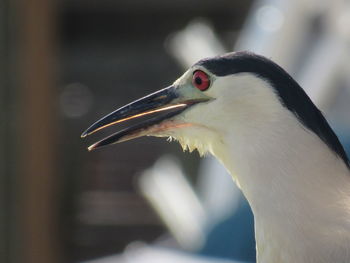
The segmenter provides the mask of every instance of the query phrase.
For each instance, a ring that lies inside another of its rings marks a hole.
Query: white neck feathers
[[[313,133],[302,126],[292,113],[285,110],[279,124],[276,117],[276,123],[264,123],[252,130],[247,126],[238,128],[233,126],[230,133],[225,136],[224,143],[213,149],[213,153],[226,167],[237,181],[251,206],[255,217],[257,248],[259,263],[288,262],[350,262],[350,173],[342,159],[338,157]]]

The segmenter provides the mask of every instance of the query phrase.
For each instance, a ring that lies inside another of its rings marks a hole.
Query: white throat
[[[208,95],[216,99],[206,105],[199,105],[184,113],[177,121],[193,122],[193,127],[178,130],[175,134],[166,134],[177,138],[184,147],[191,149],[197,148],[200,153],[209,151],[221,161],[239,185],[251,206],[255,219],[258,262],[263,263],[327,263],[350,263],[350,173],[345,164],[318,136],[303,126],[294,114],[284,107],[269,83],[251,74],[242,73],[219,78],[215,82],[215,86],[208,90]]]
[[[212,152],[224,165],[234,177],[251,205],[255,218],[257,250],[259,263],[308,262],[350,262],[350,174],[343,161],[339,158],[313,133],[305,129],[294,116],[286,109],[281,116],[280,123],[259,123],[263,126],[253,128],[233,126],[223,140],[223,144],[216,143]]]

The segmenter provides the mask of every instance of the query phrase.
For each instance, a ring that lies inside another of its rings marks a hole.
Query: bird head
[[[290,252],[290,262],[295,261],[295,251],[302,251],[299,262],[306,261],[310,249],[305,249],[303,240],[310,240],[317,252],[314,262],[319,262],[331,255],[330,250],[320,249],[319,245],[330,244],[328,239],[323,240],[322,237],[334,237],[335,251],[339,250],[339,244],[348,244],[348,239],[344,242],[345,235],[337,236],[332,233],[347,233],[348,221],[339,224],[345,228],[334,228],[334,220],[348,218],[349,211],[338,205],[348,202],[349,185],[348,181],[349,163],[343,148],[325,119],[300,86],[280,67],[269,59],[247,52],[237,52],[201,60],[195,64],[170,86],[137,100],[114,111],[92,125],[81,135],[83,137],[113,125],[133,119],[139,119],[139,123],[118,132],[90,146],[89,150],[143,136],[171,137],[177,139],[183,147],[191,150],[196,149],[202,154],[210,152],[220,160],[235,179],[249,202],[254,213],[258,253],[264,260],[278,262],[280,257],[280,246],[289,248],[289,252],[283,251],[283,258]],[[322,229],[330,229],[325,236],[320,234]],[[349,262],[346,260],[327,260],[327,262]],[[264,242],[277,242],[268,247]]]
[[[345,160],[346,156],[337,138],[321,114],[298,84],[279,66],[267,58],[248,52],[236,52],[201,60],[195,64],[170,86],[128,104],[114,111],[93,124],[81,135],[83,137],[110,126],[129,120],[147,116],[152,117],[116,133],[92,145],[87,149],[92,150],[107,145],[125,141],[143,136],[169,137],[178,140],[183,147],[192,150],[197,149],[201,155],[208,152],[213,153],[215,146],[227,144],[227,138],[235,137],[239,142],[249,137],[249,143],[253,143],[250,139],[259,137],[261,142],[261,135],[273,138],[275,132],[290,119],[294,124],[298,123],[314,133]]]

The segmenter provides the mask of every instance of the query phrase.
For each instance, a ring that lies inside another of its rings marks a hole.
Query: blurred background
[[[151,92],[167,86],[180,76],[184,70],[199,59],[229,51],[250,50],[271,58],[282,66],[297,80],[323,112],[349,152],[350,142],[350,2],[345,0],[233,0],[180,0],[176,1],[68,0],[63,1],[45,0],[0,0],[0,262],[10,263],[101,262],[255,262],[255,253],[253,217],[245,200],[224,169],[211,157],[200,159],[197,153],[184,153],[178,144],[155,138],[143,138],[89,153],[85,148],[114,129],[83,140],[79,136],[91,123],[120,106]]]

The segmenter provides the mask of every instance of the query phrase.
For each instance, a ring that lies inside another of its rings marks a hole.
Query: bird
[[[350,263],[350,163],[342,145],[321,112],[314,104],[302,88],[284,69],[268,58],[248,51],[239,51],[202,59],[189,68],[186,72],[171,85],[126,105],[112,112],[90,126],[81,136],[85,137],[107,127],[133,119],[139,119],[139,122],[91,145],[88,150],[145,136],[165,137],[178,141],[185,150],[193,151],[197,149],[200,155],[211,154],[226,168],[247,199],[254,215],[257,263]]]

